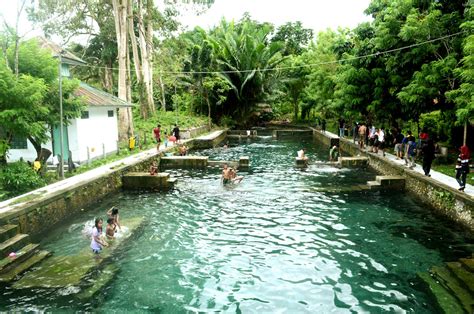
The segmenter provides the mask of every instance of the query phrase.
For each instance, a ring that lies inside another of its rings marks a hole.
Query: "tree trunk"
[[[118,79],[118,97],[123,100],[128,102],[127,75],[129,70],[127,60],[128,45],[127,44],[127,9],[129,0],[112,0],[114,14],[114,18],[117,42],[119,70]],[[133,126],[129,108],[121,108],[119,111],[119,140],[126,140],[133,132]]]
[[[144,95],[143,68],[141,63],[140,56],[138,50],[138,46],[136,38],[134,29],[134,25],[133,12],[131,2],[129,2],[128,14],[129,24],[129,34],[131,42],[132,51],[135,71],[137,79],[137,83],[139,95],[140,109],[140,114],[143,119],[147,119],[148,117],[149,107],[146,99]],[[139,4],[138,15],[139,17],[141,14],[141,4]]]
[[[17,5],[17,12],[15,28],[15,35],[14,33],[15,41],[15,49],[14,53],[15,57],[14,66],[16,78],[20,77],[19,76],[19,44],[20,38],[18,34],[19,22],[20,17],[24,7],[26,0],[22,0],[21,7],[18,7],[18,2]]]
[[[205,96],[208,108],[208,123],[209,129],[210,131],[212,127],[211,112],[211,105],[209,99],[207,89],[205,92]]]
[[[293,104],[294,108],[294,120],[295,122],[298,118],[298,111],[299,113],[298,102],[296,101],[295,100]]]
[[[464,147],[466,145],[467,141],[467,135],[468,121],[465,121],[464,128],[463,143]]]
[[[162,110],[165,111],[166,111],[166,103],[165,92],[165,88],[161,74],[160,73],[159,78],[160,85],[162,97]]]
[[[147,0],[147,5],[145,22],[146,32],[147,55],[148,75],[147,90],[147,94],[150,113],[154,114],[156,111],[154,102],[153,83],[153,59],[154,51],[153,46],[154,48],[153,41],[153,14],[154,2],[151,0]]]
[[[41,143],[37,141],[31,136],[30,135],[27,137],[30,142],[31,142],[35,149],[37,156],[36,155],[36,160],[39,160],[41,152],[41,147],[42,149]]]
[[[103,79],[103,86],[106,91],[110,93],[113,93],[113,73],[112,69],[113,65],[109,65],[104,68]]]

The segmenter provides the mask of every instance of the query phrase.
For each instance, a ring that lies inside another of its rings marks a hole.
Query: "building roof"
[[[38,40],[39,46],[43,49],[48,49],[52,51],[54,57],[58,57],[61,52],[61,62],[66,64],[75,65],[82,65],[86,64],[86,62],[65,49],[62,49],[60,46],[53,42],[43,37],[37,37],[36,39]]]
[[[75,96],[80,97],[86,102],[86,105],[93,107],[115,107],[119,108],[126,107],[133,107],[133,105],[113,95],[95,88],[85,83],[81,82],[79,87],[74,93]]]

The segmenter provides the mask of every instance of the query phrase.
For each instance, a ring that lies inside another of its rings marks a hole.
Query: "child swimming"
[[[114,223],[114,219],[112,218],[108,218],[107,220],[106,235],[107,239],[111,240],[115,238],[116,227]]]
[[[117,207],[113,206],[113,207],[109,209],[107,213],[108,217],[113,219],[114,221],[115,228],[117,227],[120,229],[121,229],[121,226],[119,220],[119,212]],[[116,231],[117,233],[117,230],[115,229]]]

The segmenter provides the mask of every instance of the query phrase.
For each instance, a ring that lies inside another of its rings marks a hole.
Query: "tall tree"
[[[284,42],[284,49],[282,53],[285,56],[292,55],[300,55],[303,51],[305,47],[309,44],[313,37],[313,30],[311,29],[304,28],[301,22],[297,21],[298,22],[288,22],[278,28],[275,34],[271,39],[272,42]]]

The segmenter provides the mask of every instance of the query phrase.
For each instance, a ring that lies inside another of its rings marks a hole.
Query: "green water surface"
[[[264,313],[374,313],[388,312],[437,313],[433,300],[417,277],[417,272],[426,272],[430,267],[472,254],[472,241],[464,233],[403,193],[355,192],[329,193],[322,190],[328,187],[347,187],[374,180],[375,174],[366,170],[351,170],[313,164],[305,171],[294,168],[296,151],[305,146],[311,160],[327,160],[327,150],[309,139],[274,140],[270,137],[231,142],[230,149],[220,148],[198,152],[213,159],[230,160],[250,155],[251,171],[242,173],[245,177],[241,184],[224,188],[220,183],[220,170],[172,170],[172,176],[179,178],[175,190],[158,193],[120,193],[103,201],[51,233],[42,243],[43,247],[52,251],[73,253],[89,246],[89,240],[81,235],[84,224],[98,214],[104,215],[105,209],[118,204],[121,218],[143,216],[148,220],[145,229],[113,261],[119,268],[117,277],[92,300],[80,302],[73,297],[78,291],[71,289],[19,292],[7,287],[4,291],[1,310],[64,310],[77,311],[181,313],[193,312]]]

